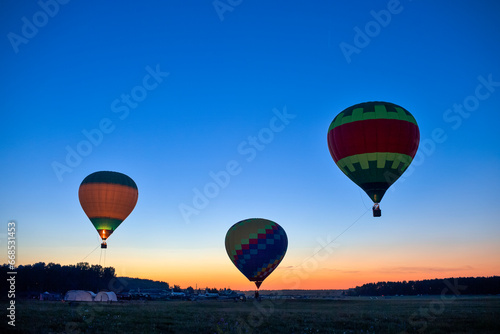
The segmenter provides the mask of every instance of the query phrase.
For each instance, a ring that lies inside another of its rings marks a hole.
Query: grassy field
[[[16,304],[16,328],[7,325],[8,318],[4,318],[0,327],[0,332],[41,333],[274,333],[466,333],[500,333],[500,297],[480,298],[459,298],[452,296],[445,299],[438,296],[434,298],[399,298],[371,300],[367,298],[353,298],[346,300],[263,300],[259,303],[249,300],[245,302],[223,301],[146,301],[116,302],[112,304],[88,303],[72,304],[61,302],[23,301],[19,300]]]

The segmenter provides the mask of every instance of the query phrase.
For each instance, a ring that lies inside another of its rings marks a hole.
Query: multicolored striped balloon
[[[349,107],[337,115],[330,125],[328,132],[328,144],[330,153],[338,167],[355,183],[365,191],[374,203],[379,203],[387,190],[404,172],[408,168],[416,153],[419,145],[420,135],[416,120],[409,111],[395,104],[386,102],[366,102]]]
[[[228,230],[225,240],[225,245],[228,256],[236,267],[251,281],[255,282],[258,289],[262,283],[276,268],[284,257],[288,244],[287,236],[283,228],[276,223],[267,219],[253,218],[241,221],[235,224]]]
[[[83,209],[103,240],[106,240],[129,215],[133,210],[137,202],[138,196],[138,189],[136,184],[131,178],[124,174],[116,172],[106,171],[100,171],[88,175],[82,182],[79,188],[79,199]]]

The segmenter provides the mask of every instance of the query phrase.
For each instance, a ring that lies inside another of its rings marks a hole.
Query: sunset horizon
[[[56,0],[18,1],[0,0],[1,55],[0,142],[0,266],[9,290],[0,299],[8,301],[0,331],[86,333],[303,333],[500,332],[500,206],[496,200],[500,182],[500,19],[500,1],[472,1],[386,0],[330,1],[156,0],[108,2]],[[130,290],[157,285],[159,293],[127,292],[119,277],[169,283],[128,280]],[[347,290],[343,293],[307,293],[320,290]],[[276,291],[304,291],[277,296]],[[227,293],[227,288],[248,293]],[[189,287],[208,290],[195,293]]]

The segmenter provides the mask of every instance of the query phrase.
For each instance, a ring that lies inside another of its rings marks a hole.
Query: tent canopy
[[[113,292],[108,292],[102,291],[98,293],[94,299],[94,301],[117,301],[117,297],[115,293]]]
[[[92,292],[91,291],[77,290],[69,290],[66,294],[64,298],[65,301],[93,301],[96,295]]]

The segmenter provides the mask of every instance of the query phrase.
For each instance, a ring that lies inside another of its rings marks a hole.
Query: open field
[[[433,297],[396,298],[372,300],[368,298],[352,298],[344,300],[315,300],[311,299],[299,300],[264,300],[257,302],[250,299],[246,302],[222,301],[146,301],[116,302],[112,304],[90,303],[71,304],[62,302],[23,301],[19,300],[16,304],[16,324],[14,332],[31,333],[274,333],[459,333],[500,333],[500,297],[476,297],[437,296]],[[0,332],[5,333],[7,327],[11,333],[13,328],[8,325],[5,316],[0,327]]]

